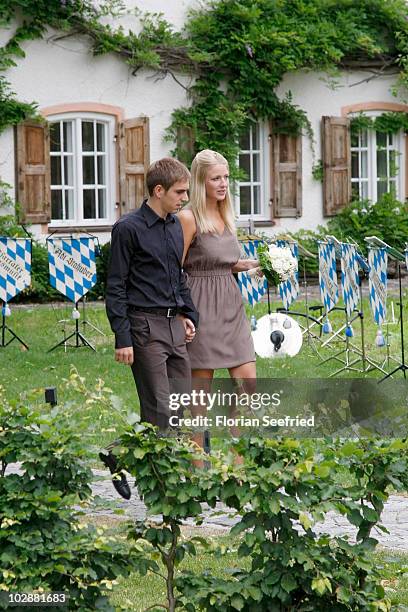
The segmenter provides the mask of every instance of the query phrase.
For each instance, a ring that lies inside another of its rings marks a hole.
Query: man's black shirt
[[[140,208],[124,216],[113,225],[111,243],[111,255],[106,287],[106,311],[116,339],[116,349],[132,346],[130,323],[127,316],[128,306],[169,308],[176,307],[198,326],[198,314],[193,304],[181,265],[184,245],[182,228],[178,219],[170,213],[164,220],[144,201]]]

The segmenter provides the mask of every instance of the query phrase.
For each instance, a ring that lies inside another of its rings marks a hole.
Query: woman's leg
[[[254,384],[251,379],[256,379],[256,361],[245,363],[235,367],[229,369],[229,373],[231,378],[236,379],[243,379],[245,385],[247,384],[252,389]],[[248,383],[245,382],[248,381]]]
[[[256,362],[249,362],[229,369],[229,374],[232,379],[237,381],[237,393],[246,393],[251,394],[255,392],[256,388]],[[243,458],[237,454],[235,458],[235,464],[239,465],[243,463]],[[231,432],[235,437],[239,437],[239,428],[231,428]]]
[[[214,370],[208,369],[192,369],[192,390],[198,391],[203,391],[206,393],[211,393],[211,386],[213,378]],[[191,412],[193,417],[198,415],[207,416],[207,407],[205,403],[195,406],[191,406]],[[191,440],[196,443],[199,447],[204,448],[204,432],[196,432],[191,436]],[[204,462],[198,460],[193,463],[197,467],[204,467]]]

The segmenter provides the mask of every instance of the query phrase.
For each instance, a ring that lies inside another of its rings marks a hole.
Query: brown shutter
[[[26,121],[17,125],[15,129],[16,175],[16,198],[21,206],[20,220],[24,223],[45,223],[50,221],[51,216],[50,193],[50,163],[49,140],[49,129],[48,124],[31,121]]]
[[[301,136],[295,136],[280,133],[271,135],[271,158],[272,162],[271,181],[271,196],[273,208],[273,217],[300,217],[302,214],[302,145]]]
[[[351,198],[351,154],[350,131],[350,120],[346,118],[324,116],[322,119],[322,151],[324,176],[323,181],[324,216],[332,216],[336,214],[350,202]]]
[[[119,135],[119,165],[120,187],[120,214],[123,214],[131,210],[139,207],[143,199],[146,195],[145,178],[149,163],[149,121],[147,117],[131,119],[125,121],[120,124]]]
[[[193,128],[189,126],[177,126],[177,137],[176,142],[178,159],[179,159],[185,163],[190,164],[193,157],[195,153],[195,136]]]

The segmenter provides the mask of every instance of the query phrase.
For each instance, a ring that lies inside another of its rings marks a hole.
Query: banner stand
[[[104,337],[106,337],[106,334],[100,329],[86,318],[86,295],[84,295],[82,299],[82,319],[81,323],[83,328],[83,331],[85,331],[85,326],[87,325],[96,332],[103,336]]]
[[[321,360],[321,356],[316,346],[315,341],[322,343],[322,321],[324,317],[323,312],[323,305],[309,306],[308,287],[305,258],[313,259],[317,259],[317,255],[312,253],[303,246],[299,241],[295,241],[293,237],[289,234],[281,235],[282,241],[292,245],[296,243],[298,251],[303,257],[303,279],[302,283],[304,291],[305,312],[301,312],[290,310],[290,307],[286,308],[277,308],[277,311],[290,316],[299,317],[306,320],[305,326],[298,322],[302,331],[302,335],[306,338],[308,346]],[[320,314],[316,317],[310,314],[314,311],[319,311]],[[318,335],[311,329],[316,326],[318,327]]]
[[[29,346],[9,327],[6,324],[6,316],[4,312],[6,307],[6,303],[2,302],[2,313],[1,336],[1,341],[0,348],[3,348],[9,345],[15,339],[29,351]],[[12,336],[6,343],[6,332],[7,332]]]
[[[96,252],[95,245],[99,243],[96,237],[86,232],[87,236],[75,235],[55,236],[55,232],[47,238],[47,244],[49,264],[50,284],[71,301],[75,305],[72,315],[75,322],[75,329],[68,337],[63,330],[64,338],[47,351],[50,352],[61,346],[74,348],[87,347],[96,352],[95,347],[91,344],[80,330],[80,314],[78,307],[81,299],[83,303],[83,312],[85,316],[85,306],[84,301],[86,293],[96,284]],[[92,324],[85,320],[82,322],[84,327],[86,323],[91,326]],[[103,333],[93,325],[99,333]],[[73,339],[74,343],[68,343]]]
[[[28,345],[6,324],[6,318],[10,316],[11,312],[8,303],[16,296],[31,284],[32,241],[28,234],[28,238],[16,237],[0,236],[0,295],[1,313],[2,317],[1,322],[1,329],[0,348],[6,347],[15,339],[27,350],[29,349]],[[8,334],[12,336],[9,340],[6,339]]]
[[[346,333],[345,342],[345,348],[336,355],[338,356],[344,352],[344,366],[328,376],[333,377],[344,371],[352,371],[364,373],[377,370],[386,375],[386,372],[382,366],[367,355],[365,347],[364,310],[362,287],[363,280],[368,274],[369,267],[368,263],[357,249],[358,245],[352,242],[340,242],[334,236],[330,235],[326,238],[331,241],[337,248],[343,260],[345,255],[343,247],[348,247],[354,249],[356,265],[355,272],[355,281],[358,288],[358,308],[356,301],[352,306],[352,312],[345,306],[344,310],[345,316],[345,323],[336,334],[351,327],[353,321],[360,320],[360,328],[361,348],[357,347]],[[350,360],[351,353],[357,356],[354,359]],[[342,289],[345,281],[342,273]],[[350,261],[346,267],[351,268]],[[357,300],[357,292],[353,299]],[[361,362],[361,367],[355,367]],[[346,297],[343,298],[346,304]]]
[[[74,348],[78,348],[82,346],[86,346],[90,348],[95,352],[97,351],[92,345],[79,330],[79,321],[78,317],[75,321],[75,329],[70,335],[66,337],[51,348],[46,352],[50,352],[57,348],[61,346],[65,347],[70,346]],[[75,338],[75,344],[68,344],[68,342],[71,338]],[[77,310],[78,308],[79,302],[77,302],[75,306]]]
[[[406,261],[405,255],[382,240],[375,236],[365,238],[365,241],[372,247],[377,247],[385,248],[388,253],[397,263],[397,267],[399,286],[399,303],[398,301],[399,309],[400,326],[401,348],[401,363],[393,370],[384,376],[379,382],[380,383],[392,376],[399,371],[402,371],[404,377],[406,380],[406,372],[408,368],[405,362],[404,333],[403,310],[402,290],[401,269],[401,263]]]

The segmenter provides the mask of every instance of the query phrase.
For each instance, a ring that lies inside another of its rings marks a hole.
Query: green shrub
[[[16,301],[24,302],[28,301],[33,302],[60,301],[64,297],[50,284],[49,277],[48,254],[47,247],[33,240],[32,247],[31,285],[25,289],[22,293],[17,296]]]
[[[363,254],[367,254],[367,243],[363,240],[368,236],[375,235],[400,251],[404,251],[408,235],[408,204],[396,200],[392,194],[384,194],[380,200],[374,204],[368,200],[356,201],[352,202],[335,216],[328,221],[327,226],[318,226],[316,230],[301,230],[291,233],[292,237],[312,253],[317,254],[317,240],[324,240],[326,235],[333,235],[340,241],[354,240],[359,246]],[[318,260],[299,255],[299,277],[301,282],[305,266],[307,276],[318,276]]]
[[[110,254],[110,241],[100,247],[98,255],[96,259],[97,277],[97,281],[94,287],[90,290],[88,295],[90,299],[104,299],[106,291],[106,283]]]
[[[183,594],[182,600],[188,612],[200,609],[215,612],[219,610],[253,612],[273,609],[280,612],[326,610],[390,610],[390,603],[386,598],[371,553],[378,542],[370,536],[372,528],[378,524],[383,507],[392,486],[407,487],[407,469],[408,447],[407,442],[370,440],[348,441],[302,442],[288,439],[266,440],[253,438],[240,440],[235,447],[246,460],[241,474],[229,474],[220,491],[220,499],[239,513],[240,520],[230,533],[234,536],[243,535],[237,555],[250,560],[250,568],[233,570],[233,579],[220,579],[210,575],[183,574],[176,584]],[[318,536],[312,529],[330,511],[336,511],[346,516],[350,523],[358,527],[357,542],[353,544],[343,537],[332,537],[323,533]],[[350,485],[339,484],[339,466],[346,467],[353,477]]]
[[[369,611],[390,609],[372,554],[377,542],[371,535],[372,528],[378,527],[384,505],[392,489],[405,490],[408,486],[408,442],[399,440],[388,441],[373,439],[350,441],[346,440],[300,441],[283,438],[276,439],[242,438],[235,444],[235,449],[244,459],[244,465],[237,468],[227,463],[223,454],[210,456],[211,468],[205,470],[191,469],[192,449],[189,443],[171,438],[157,437],[151,427],[138,424],[123,436],[116,451],[120,465],[135,477],[138,489],[150,514],[163,514],[163,522],[145,522],[132,529],[131,537],[148,542],[144,560],[139,559],[139,571],[143,576],[150,568],[166,580],[169,611],[180,606],[188,611],[205,610],[213,612],[240,610],[250,612],[304,610]],[[238,520],[230,535],[240,539],[237,555],[246,561],[228,577],[218,577],[204,573],[199,575],[179,569],[178,565],[186,554],[196,554],[197,546],[207,546],[206,542],[182,539],[180,535],[180,522],[190,516],[201,522],[201,503],[206,502],[212,509],[219,500],[235,512]],[[352,544],[347,538],[315,533],[313,529],[331,510],[344,515],[351,525],[357,526],[357,542]],[[165,569],[164,573],[155,562],[159,555]],[[344,470],[351,476],[344,485]]]
[[[109,536],[102,530],[80,522],[80,514],[75,506],[91,497],[90,485],[92,474],[86,462],[88,450],[84,440],[84,422],[80,405],[76,411],[68,406],[50,408],[32,397],[24,401],[7,402],[1,393],[0,402],[0,591],[13,592],[32,592],[42,589],[46,592],[64,592],[70,597],[68,609],[93,612],[97,609],[113,610],[105,593],[112,582],[120,575],[128,575],[131,569],[131,550],[122,539]],[[19,462],[20,471],[14,472],[8,469],[9,464]],[[0,609],[6,604],[0,598]]]
[[[306,276],[317,276],[318,274],[319,267],[317,255],[318,248],[317,247],[317,241],[324,239],[327,233],[327,228],[321,225],[315,230],[301,230],[291,233],[291,236],[300,244],[312,254],[316,256],[313,258],[309,257],[305,257],[301,254],[299,254],[299,281],[301,285],[305,269]]]
[[[404,251],[408,233],[408,204],[396,200],[392,194],[384,194],[380,200],[374,204],[367,200],[352,202],[337,215],[329,220],[327,227],[329,234],[333,234],[340,240],[346,241],[351,238],[357,242],[363,252],[367,253],[367,245],[364,241],[364,237],[375,235],[397,249]]]

